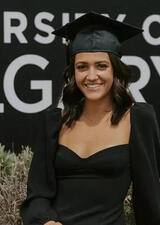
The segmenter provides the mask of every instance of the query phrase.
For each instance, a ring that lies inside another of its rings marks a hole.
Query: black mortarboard
[[[53,34],[66,38],[68,44],[69,42],[68,55],[69,59],[73,55],[77,53],[84,52],[111,52],[115,54],[121,58],[121,43],[130,38],[142,32],[143,30],[134,26],[124,23],[112,19],[94,12],[90,12],[69,23],[54,31]]]

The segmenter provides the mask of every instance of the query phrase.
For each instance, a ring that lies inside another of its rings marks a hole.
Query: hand
[[[48,221],[48,222],[43,225],[64,225],[62,223],[53,221]]]

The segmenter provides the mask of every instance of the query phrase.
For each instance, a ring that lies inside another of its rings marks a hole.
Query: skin
[[[44,224],[45,225],[62,225],[62,223],[53,221],[50,221]]]
[[[111,89],[114,81],[113,68],[108,54],[104,52],[85,52],[83,53],[79,53],[75,55],[75,74],[75,80],[78,87],[85,96],[84,108],[82,113],[80,117],[75,122],[72,127],[68,128],[64,123],[59,133],[59,137],[58,142],[66,146],[74,151],[82,158],[86,158],[93,154],[101,149],[115,145],[128,143],[129,139],[130,129],[130,117],[129,110],[125,114],[117,126],[112,125],[110,120],[112,111],[114,107],[111,100]],[[104,83],[99,88],[95,89],[87,89],[85,85],[87,83]]]
[[[102,124],[104,119],[104,115],[108,115],[106,112],[107,109],[108,111],[112,109],[112,103],[110,99],[110,90],[112,86],[113,82],[113,69],[108,54],[103,52],[83,52],[85,53],[80,53],[76,54],[75,59],[75,77],[76,83],[79,88],[84,95],[85,97],[84,115],[87,111],[87,116],[92,119],[97,121],[99,120]],[[95,89],[87,89],[85,86],[86,83],[97,83],[102,84],[99,88]],[[59,222],[51,221],[48,222],[43,225],[64,225]],[[102,129],[101,129],[98,133],[102,132]],[[85,129],[82,130],[86,130],[86,127]],[[88,135],[88,130],[87,133]]]
[[[50,221],[44,224],[45,225],[62,225],[62,223],[53,221]]]
[[[89,118],[96,120],[98,120],[104,112],[105,110],[109,110],[112,108],[112,104],[110,96],[110,90],[112,86],[113,82],[113,70],[111,62],[108,53],[102,52],[84,52],[76,54],[75,59],[75,77],[76,83],[79,88],[84,95],[85,97],[85,101],[84,112],[86,112]],[[87,89],[85,85],[87,83],[97,83],[102,84],[99,88],[95,89]]]

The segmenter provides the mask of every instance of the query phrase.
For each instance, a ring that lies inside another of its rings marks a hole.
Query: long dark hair
[[[111,120],[111,124],[118,124],[124,113],[131,107],[133,102],[135,102],[134,98],[133,97],[128,88],[128,85],[130,81],[131,77],[131,72],[130,67],[125,64],[121,61],[119,57],[118,57],[112,53],[108,53],[113,69],[113,83],[111,89],[111,99],[114,106],[114,110],[112,114]],[[78,119],[81,115],[82,114],[85,101],[85,97],[84,95],[77,86],[75,79],[75,67],[74,65],[75,61],[75,57],[74,55],[71,59],[70,63],[66,68],[63,75],[64,79],[64,86],[62,90],[62,100],[64,107],[62,118],[62,123],[64,123],[69,127],[71,126],[74,121]]]

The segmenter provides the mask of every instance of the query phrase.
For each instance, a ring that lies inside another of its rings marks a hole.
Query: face
[[[110,59],[108,54],[104,52],[82,52],[84,53],[80,53],[76,54],[75,59],[75,77],[76,83],[78,87],[84,95],[85,96],[87,100],[97,100],[109,98],[110,94],[110,90],[112,86],[113,82],[113,70]]]

